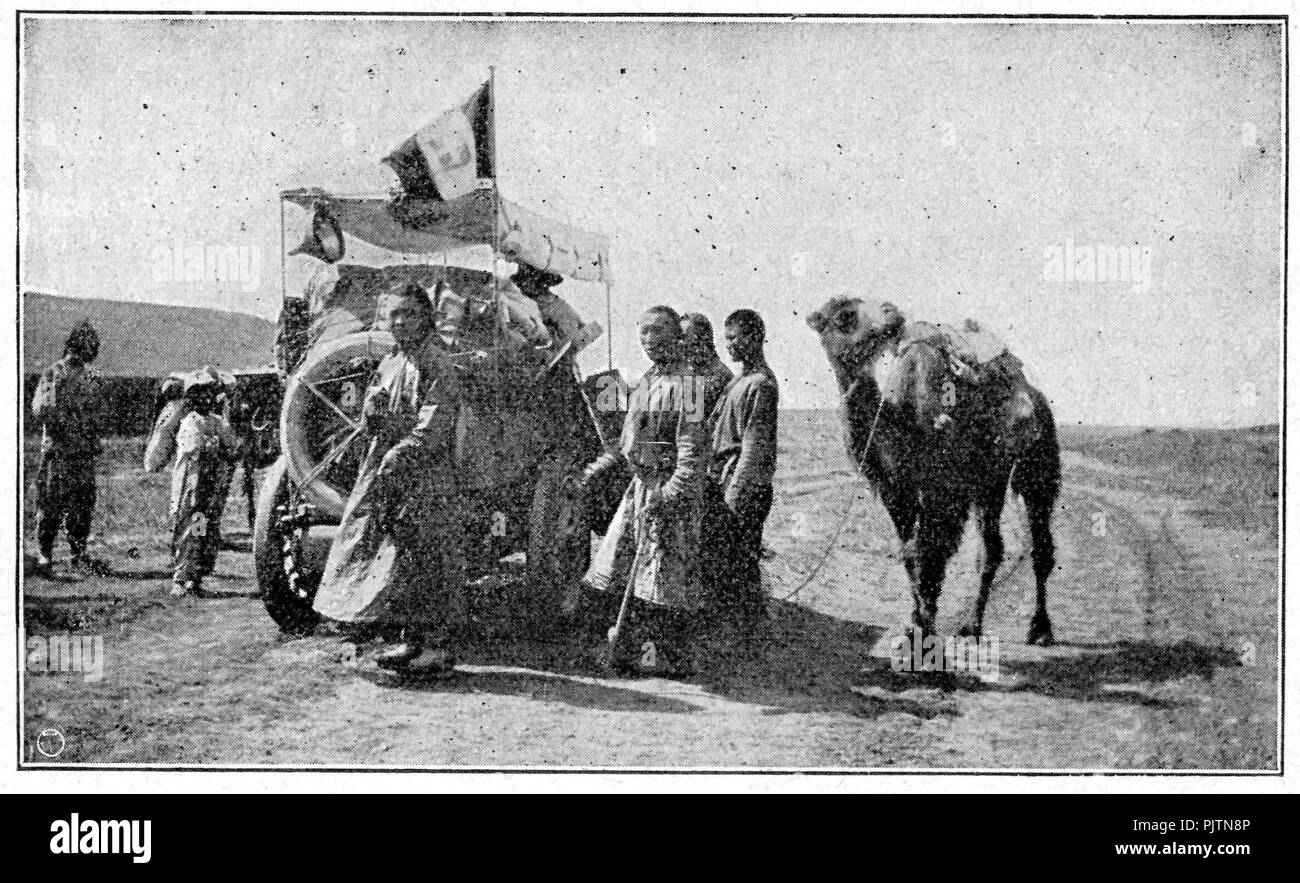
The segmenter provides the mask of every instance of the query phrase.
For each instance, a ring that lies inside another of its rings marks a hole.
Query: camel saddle
[[[898,351],[900,355],[915,343],[925,343],[942,352],[948,360],[956,378],[971,384],[1005,379],[1006,368],[1004,356],[1014,361],[1014,367],[1019,368],[1021,364],[1018,358],[1011,354],[1004,342],[992,332],[982,329],[977,321],[967,318],[960,329],[948,324],[917,321],[907,323],[902,330],[898,343]]]
[[[967,318],[960,329],[949,324],[920,321],[909,322],[904,325],[898,340],[897,351],[899,356],[914,344],[923,343],[933,347],[944,355],[956,380],[975,386],[981,386],[1000,404],[1008,438],[1014,448],[1023,450],[1038,440],[1041,432],[1021,359],[1013,354],[998,336],[984,329],[973,319]]]

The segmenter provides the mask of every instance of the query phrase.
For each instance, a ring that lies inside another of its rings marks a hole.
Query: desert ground
[[[1055,519],[1059,565],[1048,594],[1058,645],[1044,649],[1023,646],[1033,588],[1022,509],[1010,501],[1004,520],[1008,556],[988,609],[985,634],[999,639],[998,677],[896,674],[884,649],[908,617],[910,599],[888,517],[847,465],[833,412],[786,412],[781,417],[781,471],[767,536],[769,616],[749,637],[717,633],[698,648],[698,674],[687,680],[600,677],[582,661],[582,643],[573,635],[531,636],[523,585],[510,568],[474,587],[475,644],[453,678],[416,684],[393,680],[372,663],[372,644],[355,648],[331,628],[296,639],[281,635],[257,597],[242,500],[233,494],[225,519],[228,545],[205,599],[169,598],[167,476],[140,473],[141,439],[113,439],[101,463],[92,552],[112,568],[104,577],[78,578],[59,565],[50,579],[33,576],[35,442],[26,443],[24,636],[91,635],[104,638],[104,677],[28,672],[23,676],[24,764],[451,767],[686,768],[1276,770],[1278,706],[1278,429],[1158,430],[1062,427],[1066,484]],[[948,572],[941,626],[949,632],[974,594],[976,542],[970,532]],[[58,729],[64,746],[54,759],[35,752],[38,733]]]

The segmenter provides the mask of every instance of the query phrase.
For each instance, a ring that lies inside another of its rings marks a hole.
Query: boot
[[[401,673],[406,676],[416,678],[432,678],[451,674],[454,670],[457,661],[453,652],[448,648],[437,646],[427,646],[401,669]]]
[[[419,639],[406,638],[401,642],[376,654],[375,659],[377,665],[382,668],[391,670],[405,667],[413,660],[420,656],[423,650],[423,644]]]
[[[170,597],[201,597],[202,595],[200,584],[197,580],[191,580],[184,582],[174,582],[170,591]]]

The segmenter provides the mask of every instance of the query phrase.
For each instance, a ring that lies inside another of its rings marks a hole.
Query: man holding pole
[[[608,452],[587,468],[583,484],[588,487],[625,461],[634,477],[583,582],[617,601],[618,613],[610,632],[605,663],[617,671],[680,676],[691,673],[687,651],[695,614],[704,601],[699,567],[700,519],[707,442],[705,416],[690,407],[690,396],[684,395],[683,382],[689,369],[684,364],[680,316],[669,307],[655,306],[639,320],[641,344],[653,364],[633,391],[617,451]]]

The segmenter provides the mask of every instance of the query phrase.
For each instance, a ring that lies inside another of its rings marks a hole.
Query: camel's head
[[[854,298],[834,298],[807,318],[808,325],[817,333],[837,375],[843,383],[869,364],[882,347],[897,337],[904,323],[904,317],[892,303]]]

